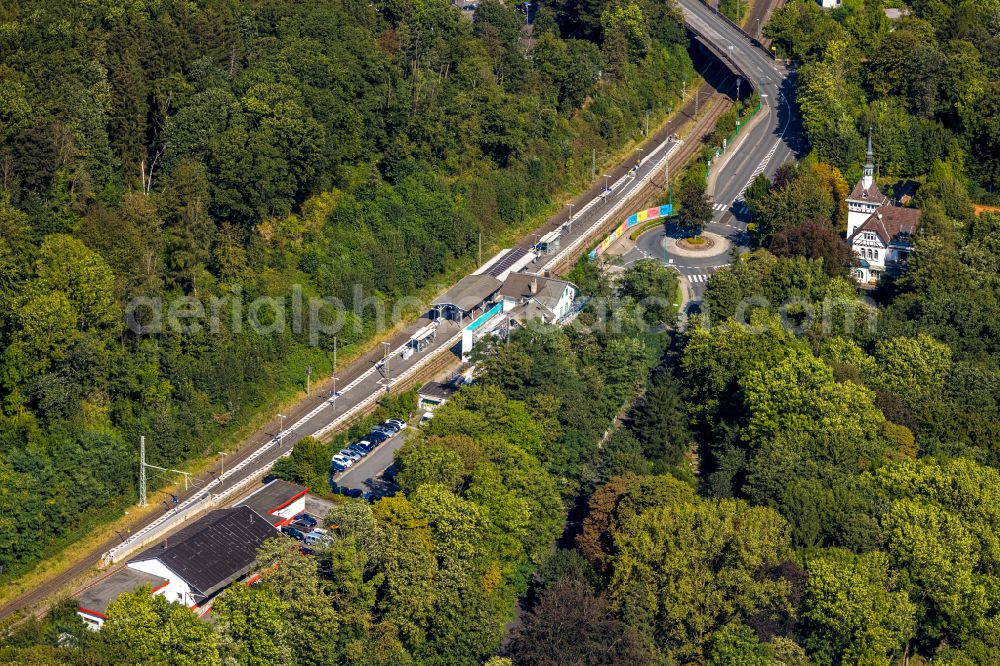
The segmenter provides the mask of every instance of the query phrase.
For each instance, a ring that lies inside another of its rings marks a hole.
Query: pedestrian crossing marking
[[[727,210],[732,206],[737,214],[745,214],[749,212],[748,207],[742,202],[742,195],[732,204],[717,203],[712,206],[715,211],[721,212]]]
[[[745,193],[756,177],[764,172],[780,143],[780,138],[772,147],[755,170],[740,193],[735,200],[736,203],[741,203],[745,201]]]

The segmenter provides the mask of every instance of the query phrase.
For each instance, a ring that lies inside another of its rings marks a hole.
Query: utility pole
[[[686,74],[684,74],[682,78],[682,104],[686,97]]]
[[[571,234],[572,230],[573,214],[573,210],[574,204],[569,202],[567,205],[569,208],[569,214],[567,219],[568,223],[568,230]]]
[[[140,507],[144,507],[148,506],[147,499],[146,467],[145,446],[145,436],[140,436],[140,473],[139,496],[139,503]]]
[[[737,76],[736,83],[736,91],[737,89],[736,99],[737,103],[738,103],[740,99],[740,95],[739,91],[740,91],[741,78]]]
[[[384,352],[383,361],[386,385],[386,392],[389,392],[391,380],[389,364],[389,342],[382,342]]]
[[[650,109],[645,110],[645,136],[649,136],[649,123]]]
[[[307,398],[311,393],[311,373],[312,369],[311,366],[307,366],[306,371],[306,380]]]
[[[337,339],[335,335],[333,339],[334,344],[333,361],[333,373],[336,374],[337,370]]]
[[[221,469],[219,478],[220,480],[220,485],[224,485],[224,477],[225,473],[224,462],[226,453],[220,451],[218,455],[221,457]]]
[[[592,148],[592,174],[591,181],[595,180],[596,174],[596,148]]]
[[[280,421],[278,437],[279,441],[283,439],[284,431],[284,419],[287,417],[283,414],[279,414]]]
[[[338,377],[333,376],[333,386],[332,399],[334,410],[335,412],[337,393],[336,385]]]

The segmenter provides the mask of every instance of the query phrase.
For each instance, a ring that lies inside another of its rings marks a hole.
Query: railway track
[[[726,96],[717,92],[707,103],[710,107],[704,115],[696,119],[694,124],[687,133],[688,138],[678,145],[677,150],[669,157],[669,165],[671,169],[679,170],[704,147],[702,139],[714,126],[717,121],[729,106]],[[629,213],[622,216],[613,216],[605,224],[593,231],[581,245],[580,249],[549,265],[545,268],[554,274],[563,275],[571,270],[577,260],[619,224]],[[665,189],[665,174],[659,178],[653,178],[629,197],[629,212],[642,208],[644,204],[653,200]]]
[[[0,608],[0,619],[31,609],[29,613],[38,617],[48,610],[50,600],[66,589],[79,590],[86,586],[80,581],[101,563],[102,555],[121,542],[121,537],[113,537],[106,540],[72,565],[39,585],[22,594]],[[711,105],[709,111],[694,119],[694,123],[686,133],[689,139],[680,144],[669,160],[671,168],[679,169],[702,148],[702,138],[726,109],[726,96],[716,92],[706,104]],[[400,377],[393,385],[394,390],[406,390],[447,370],[461,366],[458,360],[450,351],[450,346],[433,350],[433,359],[405,377]],[[610,217],[606,224],[595,230],[577,248],[558,263],[547,267],[548,271],[564,275],[585,252],[605,234],[620,223],[619,215]],[[272,437],[275,423],[272,423],[259,429],[250,440],[230,454],[227,465],[238,464],[252,455],[261,437]],[[647,184],[629,195],[629,206],[639,207],[657,195],[664,187],[663,178],[652,178]],[[289,412],[289,419],[294,420],[314,407],[319,399],[306,399]],[[167,511],[151,512],[131,527],[137,531],[153,522]],[[283,444],[275,449],[273,458],[269,455],[264,463],[268,468],[278,458],[289,453],[292,446]],[[679,130],[671,122],[659,131],[652,145],[662,141],[671,133]],[[366,364],[356,364],[354,371],[341,377],[341,381],[348,381],[364,372]],[[177,494],[181,502],[203,491],[199,488],[193,488],[187,492]],[[377,408],[377,400],[355,413],[355,419]],[[214,465],[203,476],[210,479],[218,472]],[[563,221],[553,219],[546,227],[557,228]],[[624,174],[628,167],[619,167],[611,173]],[[322,439],[328,440],[336,431],[323,433]],[[114,571],[117,566],[101,573],[100,579]],[[530,245],[530,234],[519,245]],[[706,83],[701,89],[713,90]],[[592,195],[589,191],[580,198]],[[94,584],[91,576],[88,584]]]

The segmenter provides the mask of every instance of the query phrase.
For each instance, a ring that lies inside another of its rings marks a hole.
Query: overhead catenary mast
[[[145,436],[140,436],[140,471],[139,494],[139,503],[140,507],[147,507],[147,501],[146,469],[145,454]]]
[[[139,506],[144,507],[148,506],[146,469],[151,468],[167,472],[173,472],[183,475],[185,484],[185,491],[188,491],[188,482],[190,477],[190,473],[179,470],[162,467],[146,463],[145,437],[140,435],[140,467],[139,490]]]

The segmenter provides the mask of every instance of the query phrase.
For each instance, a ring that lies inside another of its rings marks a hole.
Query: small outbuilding
[[[457,389],[453,386],[439,382],[432,381],[423,384],[418,391],[419,403],[420,409],[425,410],[433,409],[447,402]]]
[[[249,495],[238,503],[237,506],[245,506],[252,509],[277,528],[288,524],[298,515],[305,511],[305,497],[308,492],[308,488],[280,479],[274,479]]]

